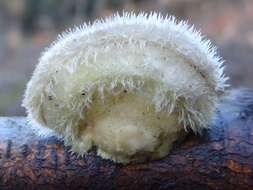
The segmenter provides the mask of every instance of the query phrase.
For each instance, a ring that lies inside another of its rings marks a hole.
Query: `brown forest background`
[[[107,16],[112,14],[116,11],[120,11],[124,10],[137,12],[142,11],[158,11],[165,15],[168,14],[173,14],[179,19],[187,19],[190,23],[195,25],[199,29],[219,47],[219,51],[226,61],[227,66],[226,73],[230,76],[232,87],[244,86],[249,87],[253,87],[253,15],[253,0],[0,0],[0,115],[25,115],[25,110],[20,106],[26,82],[28,81],[36,64],[41,52],[46,47],[54,40],[59,32],[75,25],[79,25],[87,21],[92,21],[97,18]]]

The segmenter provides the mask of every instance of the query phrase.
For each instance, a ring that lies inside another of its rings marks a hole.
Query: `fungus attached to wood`
[[[99,20],[90,25],[84,25],[62,34],[42,55],[31,79],[27,85],[23,105],[27,110],[29,119],[43,127],[52,129],[62,137],[66,145],[71,145],[72,150],[83,156],[94,145],[97,149],[97,153],[104,158],[108,158],[118,162],[127,163],[131,161],[144,161],[148,159],[155,159],[163,157],[168,154],[174,142],[184,136],[185,132],[189,129],[196,133],[207,127],[216,107],[219,95],[225,90],[227,77],[223,76],[223,60],[217,55],[215,47],[211,45],[209,40],[204,39],[201,34],[184,22],[177,22],[173,16],[164,18],[154,13],[149,15],[143,14],[136,15],[131,13],[123,13],[122,16],[116,15],[104,20]]]

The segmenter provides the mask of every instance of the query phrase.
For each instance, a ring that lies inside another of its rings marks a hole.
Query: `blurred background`
[[[187,19],[189,23],[193,24],[199,29],[219,47],[219,51],[226,61],[226,73],[231,77],[230,82],[234,88],[240,86],[253,87],[253,0],[0,0],[0,116],[21,115],[25,115],[25,110],[20,106],[25,87],[25,85],[31,76],[41,52],[56,38],[58,33],[70,27],[94,20],[94,19],[110,15],[117,11],[127,10],[128,11],[159,11],[164,15],[169,14],[173,14],[179,19]]]

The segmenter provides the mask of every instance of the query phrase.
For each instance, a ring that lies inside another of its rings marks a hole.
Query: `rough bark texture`
[[[170,155],[163,159],[142,164],[138,164],[120,165],[96,156],[93,150],[88,155],[83,158],[79,158],[75,155],[72,155],[68,152],[69,148],[64,146],[62,141],[54,137],[36,137],[29,128],[25,118],[0,118],[0,189],[82,189],[178,189],[198,189],[202,190],[209,189],[253,189],[253,92],[248,90],[233,90],[229,96],[224,98],[217,111],[217,115],[213,122],[211,129],[204,132],[203,137],[190,135],[179,145],[177,145]]]

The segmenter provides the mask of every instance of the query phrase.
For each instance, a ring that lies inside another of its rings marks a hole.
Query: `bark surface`
[[[212,124],[212,128],[204,132],[202,136],[189,135],[184,141],[175,146],[174,150],[166,158],[141,164],[132,164],[126,165],[116,164],[110,161],[102,159],[96,155],[94,150],[82,158],[70,153],[69,148],[64,146],[63,142],[55,137],[38,137],[32,132],[26,119],[22,117],[4,117],[0,118],[0,189],[113,189],[185,189],[198,189],[202,190],[209,189],[253,189],[253,91],[240,89],[238,90],[233,90],[227,97],[223,99],[219,107],[215,118]]]

